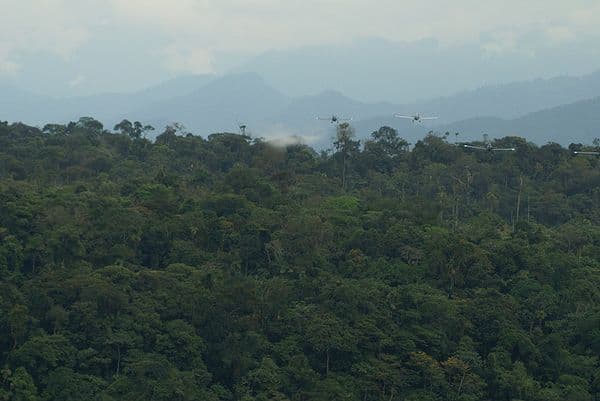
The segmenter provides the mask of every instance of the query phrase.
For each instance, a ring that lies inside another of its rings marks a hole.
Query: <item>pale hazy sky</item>
[[[51,75],[73,88],[84,85],[106,71],[125,87],[148,84],[161,78],[187,73],[223,72],[223,68],[233,66],[234,60],[269,50],[293,48],[301,46],[344,43],[359,38],[374,37],[406,42],[432,38],[449,47],[468,44],[480,46],[482,53],[493,55],[510,52],[535,53],[539,47],[574,45],[600,39],[600,1],[596,0],[360,0],[10,0],[0,0],[0,79],[32,84],[46,72],[60,70],[62,75]],[[544,39],[533,44],[524,39],[532,35]]]

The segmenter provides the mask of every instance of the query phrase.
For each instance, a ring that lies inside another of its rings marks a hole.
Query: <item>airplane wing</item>
[[[481,150],[487,150],[487,148],[479,146],[475,146],[463,144],[462,146],[466,148],[469,148]]]
[[[596,156],[600,155],[600,152],[588,151],[574,151],[574,154],[589,155],[596,155]]]
[[[421,120],[433,120],[438,119],[438,117],[421,117]]]
[[[494,148],[491,150],[496,151],[516,151],[516,148]]]
[[[396,114],[394,114],[394,117],[398,118],[411,119],[411,120],[415,118],[412,116],[407,116]]]

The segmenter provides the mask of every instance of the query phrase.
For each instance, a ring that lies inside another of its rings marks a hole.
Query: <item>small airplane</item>
[[[345,121],[350,121],[354,118],[350,117],[348,118],[341,118],[335,115],[330,116],[332,117],[318,117],[315,119],[319,120],[328,121],[333,124],[333,123],[337,123],[335,124]]]
[[[421,122],[425,120],[434,120],[439,118],[437,117],[424,117],[419,114],[418,114],[411,116],[407,116],[399,114],[395,114],[394,117],[398,118],[409,119],[413,121],[413,123],[416,123]]]
[[[574,151],[573,153],[576,155],[581,155],[596,156],[600,156],[600,152],[598,151]]]
[[[484,150],[489,152],[502,151],[516,151],[516,148],[495,148],[489,143],[488,143],[484,146],[475,146],[464,144],[463,143],[463,147],[468,148],[480,150]]]
[[[462,145],[463,147],[473,149],[480,150],[484,150],[489,152],[504,151],[516,151],[516,148],[498,148],[494,147],[488,139],[487,135],[484,135],[484,145],[482,146],[477,146],[465,144]]]

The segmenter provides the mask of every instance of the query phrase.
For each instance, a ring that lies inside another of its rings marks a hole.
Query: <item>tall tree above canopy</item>
[[[347,175],[349,159],[356,153],[358,152],[360,145],[360,141],[354,140],[355,136],[355,129],[348,123],[343,123],[336,126],[336,136],[333,144],[337,154],[339,156],[341,167],[342,190],[346,192],[347,186]]]

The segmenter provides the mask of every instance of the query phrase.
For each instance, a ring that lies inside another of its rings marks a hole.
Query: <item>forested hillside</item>
[[[466,150],[449,144],[444,137],[429,135],[411,147],[392,129],[383,127],[363,144],[353,140],[351,126],[340,125],[333,152],[319,154],[304,145],[276,148],[261,140],[228,133],[199,137],[169,126],[153,143],[143,138],[144,126],[122,123],[114,134],[89,117],[67,125],[48,125],[42,130],[20,124],[0,124],[0,400],[39,401],[137,400],[422,401],[600,401],[600,158],[576,156],[555,143],[539,147],[512,136],[495,141],[496,146],[516,146],[515,153],[496,154]]]

